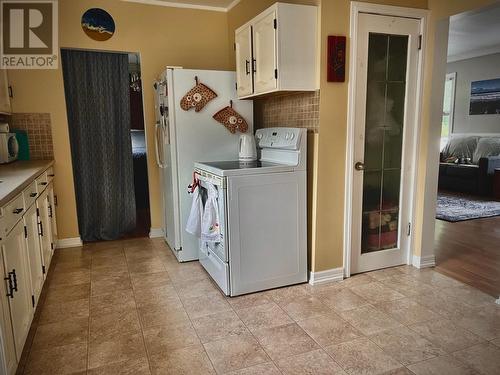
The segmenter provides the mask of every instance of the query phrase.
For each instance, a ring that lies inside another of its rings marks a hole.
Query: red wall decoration
[[[327,82],[344,82],[345,80],[346,47],[346,36],[328,36],[327,61]]]

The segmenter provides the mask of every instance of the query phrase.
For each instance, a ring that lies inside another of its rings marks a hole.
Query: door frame
[[[360,13],[366,13],[386,16],[401,17],[420,20],[421,50],[418,57],[415,114],[413,121],[414,127],[411,135],[413,139],[411,152],[412,158],[416,162],[420,141],[420,137],[423,95],[423,82],[426,38],[428,10],[376,4],[352,1],[350,9],[350,45],[349,54],[350,58],[348,92],[348,103],[346,151],[346,176],[345,185],[343,258],[344,270],[344,277],[350,277],[351,272],[352,220],[353,222],[352,203],[353,196],[352,192],[354,168],[355,99],[357,78],[356,73],[356,67],[358,40],[358,19]],[[415,209],[416,203],[414,198],[417,190],[418,168],[414,162],[410,172],[411,178],[410,198],[414,202],[410,205],[408,221],[415,227],[416,215]],[[407,253],[407,264],[411,264],[412,260],[414,244],[414,235],[412,230],[409,237]]]

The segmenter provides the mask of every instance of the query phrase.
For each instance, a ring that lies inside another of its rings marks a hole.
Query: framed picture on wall
[[[471,84],[470,104],[469,113],[471,115],[483,115],[500,114],[500,78],[494,79],[476,81],[472,81]]]

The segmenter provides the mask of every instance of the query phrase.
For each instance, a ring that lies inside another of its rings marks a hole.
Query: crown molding
[[[211,11],[222,12],[226,12],[240,2],[240,0],[236,0],[231,3],[228,7],[220,7],[194,4],[173,2],[171,1],[149,0],[123,0],[121,1],[132,3],[136,3],[148,5],[152,5],[177,8],[192,9]]]

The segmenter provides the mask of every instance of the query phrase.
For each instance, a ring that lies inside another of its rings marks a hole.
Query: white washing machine
[[[214,185],[218,192],[219,217],[222,237],[221,243],[200,242],[199,261],[227,296],[234,296],[303,282],[307,282],[307,210],[306,206],[307,140],[306,130],[297,128],[268,128],[257,130],[256,135],[257,145],[260,156],[259,160],[251,163],[235,161],[203,162],[195,162],[195,171],[199,180],[202,193],[209,183]]]

